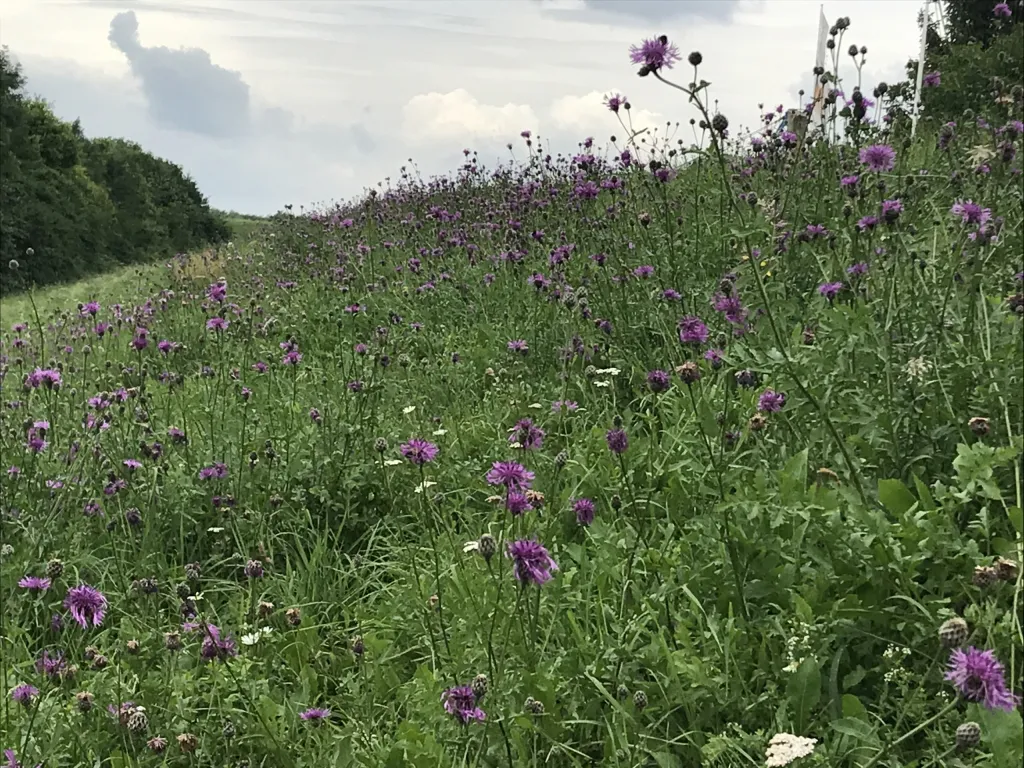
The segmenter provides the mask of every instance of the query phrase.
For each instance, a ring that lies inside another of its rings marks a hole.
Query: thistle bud
[[[948,648],[957,648],[963,645],[966,641],[969,635],[969,630],[967,622],[962,618],[958,617],[954,617],[942,623],[938,631],[938,636],[943,647]]]

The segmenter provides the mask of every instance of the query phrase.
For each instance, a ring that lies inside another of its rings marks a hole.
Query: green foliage
[[[0,53],[0,198],[0,288],[5,294],[32,286],[71,280],[120,265],[136,263],[191,250],[205,244],[227,239],[229,230],[223,219],[212,213],[196,186],[175,164],[151,156],[136,145],[119,139],[86,139],[78,122],[68,123],[58,119],[44,102],[26,97],[23,77],[4,49]],[[12,260],[18,263],[17,270],[7,267]]]

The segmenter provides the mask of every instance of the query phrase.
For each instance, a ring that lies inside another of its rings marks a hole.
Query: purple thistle
[[[434,444],[418,438],[412,438],[407,442],[402,444],[399,448],[400,453],[414,465],[421,466],[434,460],[438,453],[438,447]]]
[[[524,450],[535,450],[541,448],[545,435],[545,431],[535,425],[530,418],[523,418],[517,422],[515,426],[509,430],[510,434],[508,440],[510,444],[516,444]]]
[[[758,400],[757,410],[761,412],[779,412],[785,404],[786,400],[786,395],[769,388],[764,391],[760,396]]]
[[[619,428],[610,429],[606,434],[606,439],[609,450],[618,455],[620,455],[628,449],[628,435],[623,429]]]
[[[595,513],[595,505],[593,501],[587,498],[579,498],[572,504],[572,509],[576,516],[577,523],[584,526],[588,526],[592,523]]]
[[[14,688],[11,692],[10,696],[13,701],[25,707],[30,707],[39,692],[37,688],[29,684],[21,684]]]
[[[923,78],[923,87],[938,87],[941,83],[941,72],[936,70],[926,73]]]
[[[705,360],[707,360],[713,369],[719,369],[723,364],[723,353],[721,349],[711,348],[706,351],[703,356]]]
[[[618,113],[619,109],[627,102],[627,97],[620,94],[605,96],[604,102],[605,106],[613,113]]]
[[[677,62],[681,60],[681,56],[676,45],[669,43],[667,37],[662,37],[643,40],[639,46],[635,45],[630,47],[630,59],[632,63],[641,65],[648,71],[656,71],[663,68],[670,69]]]
[[[230,324],[227,320],[218,316],[209,319],[206,324],[206,329],[218,332],[226,330]]]
[[[90,623],[94,626],[101,626],[107,607],[107,600],[100,592],[91,586],[83,584],[70,588],[63,603],[78,624],[87,629]]]
[[[529,348],[527,342],[521,339],[515,339],[517,340],[512,340],[507,343],[507,349],[511,352],[517,353],[525,356],[529,353]]]
[[[987,709],[1000,709],[1012,712],[1020,702],[1019,698],[1006,688],[1004,677],[1004,668],[991,650],[980,650],[972,646],[965,651],[961,649],[954,649],[951,654],[945,679],[955,685],[963,697],[970,701],[982,703]]]
[[[299,714],[300,719],[311,723],[315,725],[319,725],[328,720],[331,716],[331,709],[312,707],[305,710]]]
[[[218,659],[223,660],[238,655],[234,641],[227,633],[222,636],[220,628],[212,624],[206,624],[206,632],[200,650],[200,655],[203,659],[210,660]]]
[[[896,154],[894,150],[891,146],[882,144],[877,144],[862,148],[859,153],[859,161],[870,170],[875,172],[888,171],[892,170],[895,166]]]
[[[982,207],[981,205],[969,200],[959,200],[951,207],[951,214],[960,217],[964,225],[983,225],[989,222],[992,218],[991,209]]]
[[[463,724],[467,724],[471,721],[482,721],[486,720],[486,715],[477,705],[477,700],[471,686],[457,686],[446,690],[441,694],[441,701],[446,712]]]
[[[667,391],[671,385],[671,376],[665,371],[655,369],[647,373],[647,384],[651,391],[655,393],[661,393]]]
[[[18,581],[18,587],[36,592],[42,592],[47,590],[51,585],[51,579],[45,577],[27,576]]]
[[[998,18],[1006,19],[1012,17],[1012,10],[1007,2],[998,2],[993,8],[993,15]]]
[[[512,490],[525,490],[530,488],[531,481],[535,478],[534,473],[528,470],[522,465],[516,462],[506,462],[500,461],[493,463],[486,476],[487,482],[492,485],[500,485]]]
[[[542,585],[552,579],[552,571],[557,571],[558,567],[544,546],[532,539],[524,539],[509,543],[507,549],[507,556],[513,560],[513,571],[515,578],[521,582]]]
[[[847,275],[855,276],[864,276],[869,270],[869,263],[861,261],[863,262],[858,262],[846,268]]]
[[[684,344],[699,345],[706,342],[709,334],[707,327],[698,316],[687,316],[680,320],[678,324],[679,334],[680,341]]]
[[[38,658],[35,664],[37,672],[51,678],[58,678],[63,674],[67,666],[67,662],[61,650],[51,654],[49,650],[44,650],[43,654]]]
[[[877,216],[871,215],[867,215],[858,220],[857,225],[858,230],[862,232],[871,230],[878,224],[879,220]]]
[[[827,282],[818,286],[818,293],[829,300],[830,302],[834,300],[839,293],[844,287],[843,282]]]
[[[506,499],[506,507],[511,514],[515,516],[519,516],[534,509],[529,498],[523,492],[514,490],[509,490]]]

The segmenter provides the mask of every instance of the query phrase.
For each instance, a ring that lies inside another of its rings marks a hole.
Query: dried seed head
[[[155,736],[147,741],[147,746],[154,754],[161,754],[166,750],[168,743],[166,739],[160,736]]]
[[[273,614],[275,607],[273,603],[268,601],[261,601],[258,605],[257,613],[260,618],[268,618]]]
[[[173,652],[182,649],[182,644],[179,633],[175,632],[169,632],[164,634],[164,643],[166,650]]]
[[[185,576],[188,581],[198,581],[201,576],[201,567],[198,561],[184,565],[184,570]]]
[[[365,652],[365,644],[362,635],[355,635],[351,641],[351,649],[353,654],[357,657],[362,657]]]
[[[688,361],[676,367],[675,371],[679,376],[683,382],[689,385],[695,383],[701,379],[701,372],[698,364],[692,361]]]
[[[139,641],[132,639],[126,642],[126,649],[129,654],[133,655],[137,655],[139,652],[141,647]]]
[[[138,708],[132,712],[127,721],[127,727],[130,732],[137,734],[145,733],[148,729],[149,725],[148,717],[142,709]]]
[[[94,705],[94,695],[87,691],[80,691],[75,694],[75,703],[79,711],[84,712],[90,711]]]
[[[299,608],[290,608],[286,610],[286,620],[289,625],[294,627],[300,625],[302,620],[301,612]]]
[[[380,437],[375,440],[374,447],[376,451],[382,454],[388,450],[389,445],[387,439],[382,437]]]
[[[184,733],[178,735],[176,738],[178,745],[182,752],[187,753],[191,753],[195,751],[199,742],[198,737],[190,733]]]
[[[990,430],[990,423],[988,419],[983,417],[974,417],[969,420],[968,425],[971,431],[977,436],[984,436],[988,434]]]
[[[528,713],[536,716],[543,715],[545,710],[542,702],[538,701],[531,696],[526,699],[524,703],[524,710]]]
[[[996,568],[989,566],[977,566],[974,570],[972,580],[973,584],[980,588],[986,588],[998,580],[998,574]]]
[[[633,703],[638,712],[642,712],[648,705],[648,699],[645,693],[641,690],[637,690],[633,696]]]
[[[1019,566],[1015,561],[1005,558],[999,558],[995,565],[998,578],[1003,581],[1012,582],[1016,581],[1019,574]]]

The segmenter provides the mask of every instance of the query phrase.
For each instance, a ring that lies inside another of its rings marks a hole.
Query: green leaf
[[[780,474],[780,494],[784,502],[801,499],[806,491],[808,456],[808,450],[806,447],[787,461]]]
[[[871,742],[877,742],[877,738],[874,730],[868,723],[856,718],[844,718],[830,722],[830,727],[837,732],[850,737],[858,741]]]
[[[982,741],[990,746],[996,765],[1000,768],[1019,768],[1024,757],[1024,722],[1020,713],[1016,711],[990,710],[983,707],[972,707],[982,730]]]
[[[1024,511],[1019,507],[1014,506],[1007,509],[1007,514],[1018,534],[1024,535]]]
[[[920,500],[921,508],[930,511],[936,509],[936,504],[927,485],[915,474],[913,478],[917,495]]]
[[[814,624],[814,617],[812,608],[800,595],[793,593],[793,600],[795,611],[800,620],[807,624]]]
[[[878,485],[879,500],[888,511],[899,517],[903,516],[918,503],[917,500],[903,482],[897,479],[881,479]]]
[[[842,696],[842,713],[846,719],[855,718],[864,720],[867,716],[867,710],[857,696],[847,693]]]
[[[806,658],[798,667],[790,679],[787,688],[787,694],[793,714],[795,733],[801,734],[805,733],[810,723],[812,712],[820,700],[822,683],[820,667],[817,661],[811,658]]]

